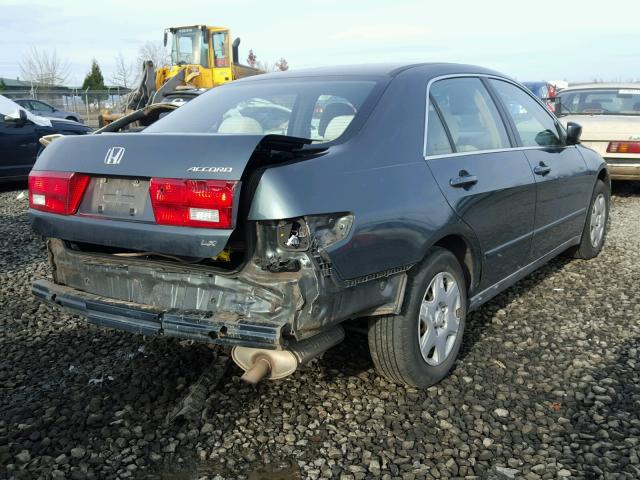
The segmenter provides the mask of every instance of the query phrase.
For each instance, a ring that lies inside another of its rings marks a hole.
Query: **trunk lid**
[[[168,178],[240,180],[245,168],[255,149],[264,137],[260,135],[169,134],[158,134],[132,133],[106,134],[83,136],[68,136],[51,143],[42,153],[35,164],[34,169],[38,170],[86,173],[99,176],[118,176],[140,178],[161,177]]]
[[[568,115],[560,118],[560,121],[566,126],[567,122],[571,121],[580,124],[583,128],[581,138],[583,142],[598,142],[640,140],[640,115],[636,116],[626,115]]]

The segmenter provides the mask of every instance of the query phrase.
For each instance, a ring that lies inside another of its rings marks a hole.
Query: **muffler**
[[[232,357],[236,364],[246,371],[241,378],[249,383],[255,384],[266,378],[275,380],[283,378],[291,374],[301,365],[306,363],[343,341],[345,334],[343,327],[338,325],[309,338],[289,344],[285,350],[272,350],[244,347],[234,347],[232,351]]]

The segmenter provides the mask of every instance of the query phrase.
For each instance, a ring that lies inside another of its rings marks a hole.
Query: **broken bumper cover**
[[[277,348],[281,342],[281,328],[277,326],[245,322],[219,315],[209,316],[204,312],[171,310],[167,311],[145,305],[111,299],[84,292],[45,280],[39,280],[33,283],[32,293],[43,302],[59,306],[86,317],[89,322],[101,326],[109,327],[146,335],[163,335],[204,342],[272,349]]]

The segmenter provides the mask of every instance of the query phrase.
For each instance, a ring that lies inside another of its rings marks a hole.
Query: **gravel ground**
[[[604,252],[593,262],[557,259],[470,316],[461,358],[451,376],[425,392],[389,384],[374,373],[364,337],[357,332],[304,370],[282,381],[263,383],[254,388],[239,381],[240,370],[229,363],[224,351],[163,338],[146,338],[90,326],[80,319],[37,303],[30,295],[31,280],[49,275],[43,242],[30,232],[25,199],[16,199],[19,191],[0,192],[0,452],[0,478],[107,478],[218,479],[378,478],[544,478],[640,478],[640,185],[616,185],[612,208],[612,225]]]

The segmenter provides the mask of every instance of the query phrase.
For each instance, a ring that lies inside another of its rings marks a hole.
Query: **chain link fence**
[[[38,103],[32,103],[34,113],[43,116],[59,117],[66,118],[59,112],[55,112],[49,107],[53,107],[59,111],[68,112],[78,115],[81,120],[92,128],[98,128],[98,117],[101,112],[123,112],[130,89],[115,87],[104,90],[85,90],[72,88],[58,89],[34,88],[29,89],[2,91],[1,94],[12,99],[31,99],[43,102],[49,106]]]

